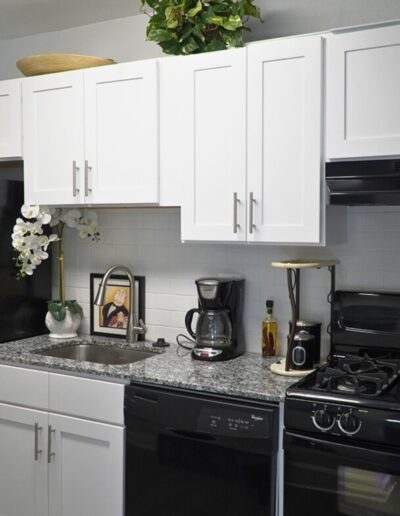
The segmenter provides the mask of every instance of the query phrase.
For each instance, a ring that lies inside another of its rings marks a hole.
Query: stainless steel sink
[[[115,347],[109,347],[92,344],[72,344],[47,350],[35,351],[35,354],[60,358],[91,362],[112,365],[133,363],[153,356],[156,356],[160,353],[139,350],[135,350]]]

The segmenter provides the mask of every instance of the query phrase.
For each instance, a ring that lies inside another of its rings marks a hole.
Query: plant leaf
[[[183,53],[186,54],[190,54],[192,53],[199,48],[199,46],[195,39],[193,37],[189,37],[182,48]]]
[[[212,16],[208,17],[208,23],[223,27],[224,29],[233,31],[237,29],[242,27],[242,21],[239,15],[232,15],[228,17],[218,16]]]
[[[158,43],[167,42],[167,41],[176,40],[177,38],[176,34],[174,32],[164,29],[151,28],[148,33],[147,36],[149,40],[154,41]]]
[[[165,12],[166,26],[169,29],[173,29],[177,27],[181,24],[182,18],[182,10],[178,7],[171,7],[171,6],[166,8]]]
[[[201,1],[202,0],[198,0],[195,6],[187,11],[187,13],[186,13],[189,18],[192,18],[202,10],[203,5]]]
[[[223,50],[227,47],[226,46],[224,42],[219,40],[213,39],[204,47],[204,51],[207,52]]]
[[[81,315],[82,318],[83,316],[83,310],[82,308],[76,300],[69,300],[65,302],[65,306],[68,308],[71,313],[77,313]]]
[[[61,303],[56,303],[50,302],[48,305],[48,310],[57,321],[61,321],[65,319],[66,314],[66,310],[64,305]]]
[[[261,20],[261,18],[260,9],[253,4],[251,0],[246,0],[244,3],[244,13],[245,15],[254,17],[257,19]]]

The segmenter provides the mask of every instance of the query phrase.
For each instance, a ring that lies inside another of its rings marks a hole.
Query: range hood
[[[388,160],[352,161],[340,162],[332,162],[326,163],[326,179],[329,191],[329,200],[331,205],[384,205],[389,206],[400,205],[400,159],[390,159]]]

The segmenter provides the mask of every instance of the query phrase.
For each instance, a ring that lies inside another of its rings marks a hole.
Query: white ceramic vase
[[[48,311],[45,318],[45,323],[50,333],[50,338],[61,339],[72,338],[77,336],[77,331],[81,323],[81,315],[78,313],[74,313],[70,312],[68,308],[66,308],[66,315],[64,320],[60,321],[56,320],[51,313]]]

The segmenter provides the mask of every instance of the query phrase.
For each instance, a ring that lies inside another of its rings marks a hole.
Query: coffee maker
[[[241,355],[245,348],[243,325],[244,279],[229,277],[209,277],[196,280],[199,302],[199,308],[195,308],[188,311],[185,318],[185,324],[189,334],[196,340],[192,352],[192,358],[197,360],[214,361],[227,360]],[[199,313],[195,332],[192,328],[192,321],[195,313]]]

